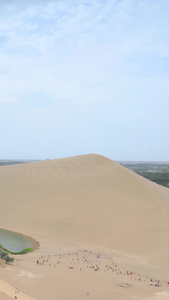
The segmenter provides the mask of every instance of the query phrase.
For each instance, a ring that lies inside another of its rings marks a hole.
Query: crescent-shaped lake
[[[0,229],[0,245],[12,252],[14,252],[16,253],[21,251],[27,248],[33,248],[33,249],[37,248],[36,242],[32,239],[31,238],[18,233],[14,232],[8,230]]]

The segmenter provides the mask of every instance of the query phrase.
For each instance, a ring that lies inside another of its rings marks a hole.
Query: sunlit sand
[[[0,299],[4,300],[14,298],[14,294],[2,293],[4,287],[2,283],[5,282],[25,295],[38,300],[68,299],[72,300],[79,299],[114,299],[161,300],[169,298],[169,214],[169,190],[147,180],[130,171],[109,159],[98,155],[91,154],[63,159],[0,167],[0,202],[2,214],[1,219],[1,228],[15,231],[31,237],[40,243],[39,248],[35,251],[22,256],[16,256],[13,264],[0,269],[0,278],[4,281],[0,281]],[[18,299],[30,299],[22,297],[18,294]]]

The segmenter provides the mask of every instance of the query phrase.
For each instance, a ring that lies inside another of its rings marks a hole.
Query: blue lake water
[[[17,252],[21,251],[26,248],[35,248],[35,241],[32,239],[21,234],[6,230],[2,229],[0,229],[0,244],[5,248],[13,252]]]

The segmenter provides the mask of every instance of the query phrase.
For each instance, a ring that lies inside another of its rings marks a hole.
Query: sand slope
[[[124,253],[130,256],[142,259],[145,263],[150,264],[168,271],[169,265],[169,190],[151,182],[141,177],[107,158],[93,154],[80,156],[63,159],[0,167],[0,199],[1,215],[0,227],[16,231],[35,237],[45,236],[49,238],[72,243],[78,246],[105,248]]]

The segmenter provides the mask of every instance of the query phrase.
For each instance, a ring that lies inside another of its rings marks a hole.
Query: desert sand
[[[0,167],[0,200],[1,214],[0,227],[6,229],[18,232],[31,237],[39,242],[39,248],[30,254],[16,256],[13,264],[6,265],[0,269],[0,300],[14,299],[24,300],[32,298],[36,300],[61,300],[96,299],[100,300],[107,299],[164,300],[169,298],[169,190],[147,180],[107,158],[96,154],[90,154],[76,157]]]

